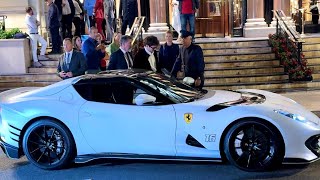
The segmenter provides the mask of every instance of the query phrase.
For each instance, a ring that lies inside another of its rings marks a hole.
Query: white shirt
[[[77,1],[73,0],[73,3],[75,7],[75,13],[74,17],[80,17],[80,15],[82,12],[82,11]]]
[[[148,51],[146,47],[144,47],[144,48],[146,52],[146,53],[150,55],[148,59],[150,65],[152,70],[155,72],[157,71],[156,64],[156,60],[154,54]]]
[[[68,0],[63,0],[62,5],[62,15],[67,15],[71,14],[71,10]]]
[[[69,51],[71,52],[65,52],[64,59],[67,66],[68,66],[69,63],[70,65],[72,54],[73,54],[73,50]],[[69,57],[68,55],[69,53]]]
[[[25,18],[25,20],[28,30],[28,34],[32,33],[35,34],[33,33],[38,33],[38,29],[37,20],[35,16],[33,15],[34,16],[30,16],[28,13]]]

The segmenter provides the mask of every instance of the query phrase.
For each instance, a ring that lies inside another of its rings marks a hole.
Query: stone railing
[[[23,74],[28,73],[28,67],[30,67],[31,59],[29,40],[30,39],[0,39],[0,75],[7,74]]]

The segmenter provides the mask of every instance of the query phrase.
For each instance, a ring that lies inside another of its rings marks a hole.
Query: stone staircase
[[[41,63],[45,65],[45,66],[41,68],[37,68],[29,67],[28,72],[30,72],[26,74],[6,75],[0,75],[0,92],[6,90],[19,87],[28,87],[32,86],[37,87],[41,87],[46,86],[52,84],[61,80],[56,74],[56,68],[58,64],[58,60],[59,55],[49,55],[47,56],[51,59],[44,61],[40,61]]]
[[[248,40],[233,42],[226,42],[204,43],[199,45],[203,48],[206,63],[205,74],[206,79],[205,84],[206,89],[240,89],[244,88],[255,89],[263,89],[275,92],[285,91],[320,89],[320,51],[320,38],[305,38],[306,42],[303,47],[304,53],[309,62],[310,67],[314,70],[313,76],[314,80],[311,82],[289,82],[289,77],[285,73],[283,67],[279,65],[279,60],[276,59],[274,53],[271,52],[271,47],[269,47],[267,39],[261,40],[256,40],[246,41]]]
[[[244,88],[263,89],[275,92],[301,90],[311,90],[320,89],[320,37],[318,38],[306,38],[303,47],[303,51],[309,63],[309,65],[313,70],[313,76],[314,80],[311,82],[289,82],[289,77],[284,73],[284,69],[279,65],[279,60],[275,59],[275,55],[271,51],[267,39],[253,40],[242,39],[237,41],[232,41],[223,39],[212,42],[203,42],[198,44],[203,48],[206,63],[205,74],[206,79],[205,84],[205,89],[240,89]],[[57,60],[60,55],[49,55],[51,60],[43,61],[39,61],[46,66],[39,68],[29,68],[29,73],[17,75],[0,75],[0,91],[18,87],[35,86],[42,87],[62,80],[56,74]]]

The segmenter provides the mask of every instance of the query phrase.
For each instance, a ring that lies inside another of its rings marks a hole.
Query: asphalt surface
[[[245,172],[238,169],[227,163],[204,163],[184,162],[162,161],[147,161],[125,160],[109,160],[105,159],[101,160],[97,160],[83,164],[76,164],[66,169],[61,170],[49,171],[43,170],[36,167],[29,163],[25,157],[18,160],[8,159],[1,151],[0,156],[0,180],[23,179],[41,180],[50,179],[54,179],[97,180],[103,179],[110,180],[172,180],[176,179],[191,180],[210,180],[219,179],[223,180],[228,179],[287,179],[294,180],[311,179],[320,180],[320,160],[307,166],[297,165],[283,165],[275,171],[269,172]],[[311,92],[302,92],[284,93],[283,95],[291,98],[305,106],[310,110],[315,111],[320,114],[320,91],[315,91]]]

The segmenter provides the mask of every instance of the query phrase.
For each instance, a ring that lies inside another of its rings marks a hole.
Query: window
[[[135,105],[135,99],[138,95],[143,94],[147,94],[155,97],[155,95],[134,84],[135,83],[122,79],[124,80],[108,80],[98,81],[94,80],[75,84],[74,86],[77,92],[85,99],[89,101],[99,102],[106,103],[118,104]],[[156,100],[156,102],[150,104],[164,104]]]

